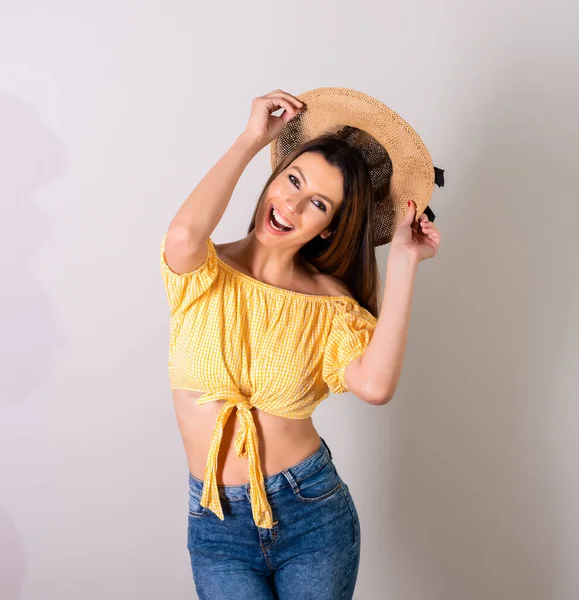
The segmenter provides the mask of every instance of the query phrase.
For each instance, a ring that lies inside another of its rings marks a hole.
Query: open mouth
[[[278,214],[273,205],[270,205],[269,214],[269,221],[271,226],[275,229],[281,232],[287,232],[292,231],[296,228],[288,225],[281,221],[282,217]]]

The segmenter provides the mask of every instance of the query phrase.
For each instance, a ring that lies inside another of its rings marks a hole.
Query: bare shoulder
[[[353,297],[349,289],[344,282],[339,279],[329,275],[320,273],[315,277],[319,278],[320,284],[325,291],[322,292],[323,295],[342,296],[346,296]]]
[[[354,298],[346,284],[339,279],[328,274],[321,273],[311,262],[306,262],[305,265],[306,270],[317,288],[317,291],[310,292],[323,295],[338,296],[348,296]]]

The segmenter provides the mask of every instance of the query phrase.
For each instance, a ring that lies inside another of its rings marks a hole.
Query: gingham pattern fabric
[[[206,465],[201,503],[224,521],[216,477],[218,454],[225,424],[234,408],[242,422],[234,444],[237,455],[248,458],[252,512],[257,527],[270,528],[274,525],[271,508],[267,499],[259,457],[257,432],[251,411],[253,407],[277,416],[296,419],[308,418],[320,402],[333,393],[349,392],[344,376],[345,367],[355,358],[363,354],[372,336],[378,319],[348,296],[311,295],[279,288],[257,280],[233,268],[218,256],[212,238],[207,239],[207,256],[200,268],[185,274],[174,274],[164,258],[166,234],[161,243],[160,264],[170,310],[169,375],[171,390],[203,391],[198,404],[221,400],[225,401],[217,419]]]

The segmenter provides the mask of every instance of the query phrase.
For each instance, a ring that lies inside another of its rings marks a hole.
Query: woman
[[[419,232],[413,203],[394,233],[388,260],[387,283],[378,320],[378,271],[372,243],[372,189],[369,171],[360,153],[335,137],[321,136],[295,149],[275,168],[260,197],[245,238],[216,246],[210,237],[224,213],[239,178],[251,159],[278,136],[286,124],[307,109],[299,99],[279,89],[254,100],[246,129],[188,197],[171,222],[161,246],[161,266],[171,313],[169,368],[176,414],[188,461],[190,485],[188,543],[195,586],[200,600],[279,599],[309,598],[336,600],[352,598],[360,559],[360,523],[350,491],[337,472],[330,451],[313,426],[311,412],[331,392],[351,391],[368,404],[383,405],[392,397],[400,375],[407,332],[413,283],[418,262],[435,255],[440,235],[425,215],[421,215]],[[280,117],[271,114],[279,108],[286,109]]]

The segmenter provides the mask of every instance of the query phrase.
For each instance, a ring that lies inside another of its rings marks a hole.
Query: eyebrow
[[[329,198],[321,193],[316,194],[325,200],[331,205],[334,210],[335,207],[334,202]],[[304,180],[307,186],[307,182],[308,183],[306,178],[299,166],[295,165],[292,167],[295,168],[300,174],[303,180]]]

